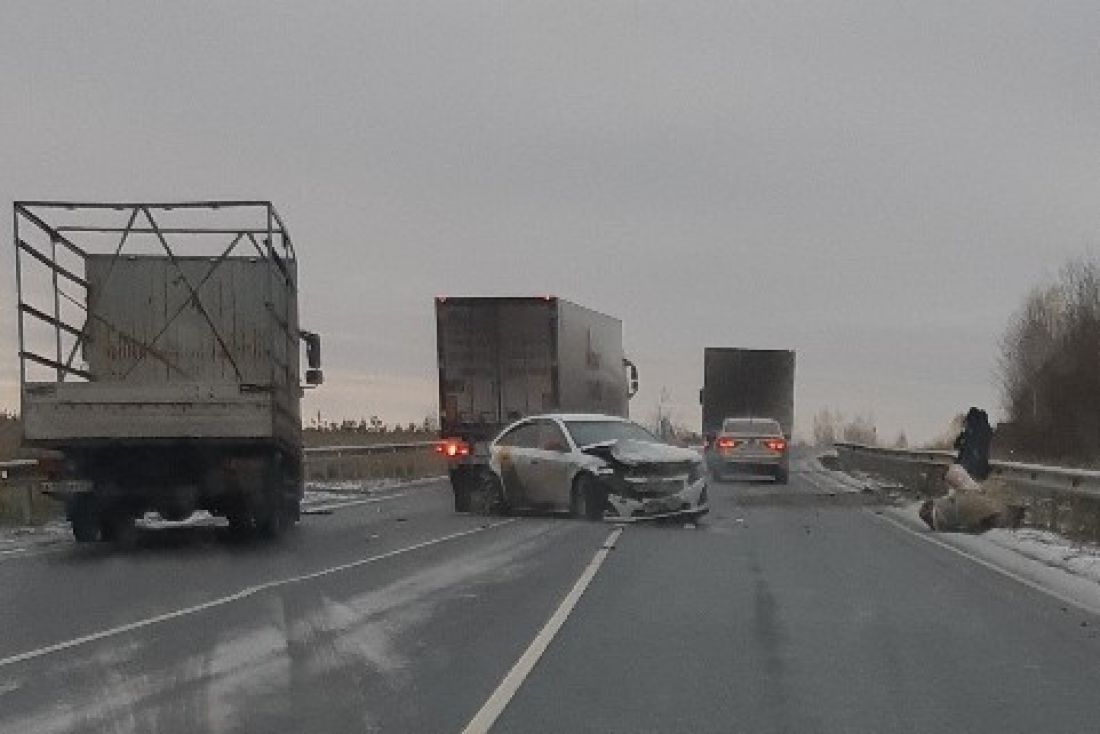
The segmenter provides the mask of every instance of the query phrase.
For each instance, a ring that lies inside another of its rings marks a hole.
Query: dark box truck
[[[788,442],[792,436],[794,417],[795,352],[788,350],[772,350],[729,348],[704,348],[704,381],[700,397],[702,408],[702,430],[708,440],[721,430],[722,422],[727,418],[769,418],[777,420]]]
[[[227,517],[233,531],[257,530],[270,537],[298,519],[303,487],[300,361],[301,341],[309,351],[306,384],[319,384],[319,338],[299,329],[296,255],[282,220],[269,202],[112,203],[18,202],[14,206],[23,439],[26,446],[59,451],[65,460],[46,490],[63,500],[77,541],[117,538],[149,509],[170,520],[181,520],[199,508]]]
[[[555,412],[599,413],[627,417],[629,400],[637,389],[637,370],[623,356],[622,321],[555,297],[438,297],[436,303],[441,450],[448,458],[456,511],[469,510],[470,496],[484,476],[488,461],[488,443],[509,423],[532,414]]]

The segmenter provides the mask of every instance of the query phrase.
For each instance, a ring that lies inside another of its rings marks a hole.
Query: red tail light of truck
[[[471,451],[470,445],[461,439],[445,439],[436,444],[435,449],[436,453],[450,459],[466,457],[470,455]]]

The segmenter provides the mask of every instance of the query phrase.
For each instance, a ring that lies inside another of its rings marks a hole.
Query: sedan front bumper
[[[617,523],[625,523],[681,517],[700,517],[710,512],[707,494],[707,479],[701,478],[679,492],[669,495],[641,498],[636,498],[610,493],[607,499],[610,510],[605,514],[605,521]]]

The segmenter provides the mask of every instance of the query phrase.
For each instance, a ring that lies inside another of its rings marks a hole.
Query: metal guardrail
[[[311,457],[335,457],[387,453],[434,448],[438,444],[437,440],[417,442],[397,443],[385,444],[309,447],[304,449],[307,459]],[[0,461],[0,479],[8,479],[8,472],[32,472],[39,463],[37,459],[17,459],[19,460]]]
[[[7,518],[15,519],[25,525],[30,523],[36,514],[36,509],[40,510],[41,497],[36,497],[35,490],[42,478],[36,475],[40,463],[34,459],[25,459],[0,462],[0,490],[9,493],[4,503],[0,504],[0,520]]]
[[[22,459],[20,460],[13,460],[0,462],[0,478],[5,479],[9,478],[8,473],[29,471],[38,466],[38,461],[34,459]]]
[[[354,481],[378,479],[414,479],[441,474],[442,459],[433,451],[437,441],[414,442],[367,445],[313,447],[305,449],[306,463],[305,467],[306,479],[313,481]],[[41,492],[44,475],[37,459],[21,459],[0,462],[0,524],[11,522],[26,525],[56,515],[59,505]]]
[[[1025,492],[1049,495],[1065,495],[1100,500],[1100,471],[1006,461],[991,461],[992,476],[1000,479]],[[846,453],[852,458],[865,458],[880,462],[915,465],[927,468],[948,466],[955,460],[955,454],[948,451],[891,449],[847,443],[834,444],[844,464]]]

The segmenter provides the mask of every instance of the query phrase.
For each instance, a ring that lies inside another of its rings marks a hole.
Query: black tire
[[[95,497],[89,494],[81,494],[73,497],[70,501],[69,515],[74,538],[77,543],[88,543],[100,541],[101,529],[96,506]]]
[[[116,510],[102,513],[99,519],[100,537],[101,541],[123,544],[131,544],[135,538],[135,519],[131,514]]]
[[[255,526],[259,536],[265,539],[273,540],[279,537],[285,529],[286,525],[286,519],[284,509],[279,505],[282,503],[276,503],[274,507],[266,508],[257,515],[254,519]]]
[[[294,527],[301,519],[301,501],[298,497],[291,500],[288,500],[286,508],[286,518],[288,523],[288,527]]]
[[[466,513],[470,511],[471,503],[471,494],[468,486],[463,481],[453,485],[454,497],[454,506],[455,512]]]
[[[98,523],[92,518],[83,517],[79,518],[74,517],[71,522],[73,535],[77,543],[92,543],[100,540],[100,528]]]
[[[511,510],[504,494],[503,485],[494,472],[486,470],[479,479],[476,493],[478,514],[490,516],[495,515],[507,515]]]
[[[780,466],[775,471],[774,476],[776,484],[787,485],[789,482],[789,470],[785,467]]]
[[[236,509],[231,511],[227,512],[226,516],[230,536],[234,538],[240,539],[248,537],[254,529],[250,515],[245,511],[240,509]]]
[[[449,475],[454,497],[454,506],[455,512],[464,513],[469,512],[471,508],[472,484],[471,478],[467,467],[457,467],[450,470]]]
[[[574,517],[591,521],[598,521],[603,519],[607,500],[607,491],[594,478],[586,474],[582,474],[575,480],[571,497],[570,510]]]
[[[281,455],[276,454],[268,459],[261,486],[254,499],[255,505],[252,515],[257,532],[264,539],[274,539],[282,535],[288,524],[288,511],[286,506],[283,464]]]

